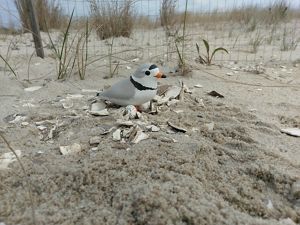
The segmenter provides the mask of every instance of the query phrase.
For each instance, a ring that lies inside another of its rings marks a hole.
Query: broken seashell
[[[108,110],[106,109],[102,109],[104,110],[96,111],[90,111],[90,114],[96,116],[108,116],[109,114]]]
[[[206,127],[208,131],[213,131],[214,127],[214,122],[209,123],[205,124]]]
[[[100,135],[104,135],[109,133],[116,127],[108,125],[107,125],[103,125],[99,127],[100,131],[99,133]]]
[[[91,137],[89,141],[90,146],[91,145],[95,145],[99,144],[101,140],[99,136],[93,136],[95,137]]]
[[[175,86],[170,86],[172,87],[168,87],[170,88],[165,92],[164,97],[168,99],[169,100],[177,98],[180,94],[182,89],[181,87]]]
[[[199,84],[194,85],[195,88],[203,88],[203,85]]]
[[[84,97],[84,95],[80,94],[67,94],[67,97],[65,98],[70,99],[78,99]]]
[[[300,129],[298,128],[287,128],[279,130],[283,133],[287,134],[291,136],[298,137],[300,137]]]
[[[62,155],[66,155],[78,153],[82,151],[81,145],[77,143],[74,143],[74,144],[66,146],[60,146],[59,148]]]
[[[152,132],[156,132],[160,131],[160,128],[154,125],[149,125],[145,127],[148,128],[146,129]]]
[[[36,127],[41,131],[42,131],[47,129],[47,127],[43,125],[40,125]]]
[[[184,92],[187,93],[192,94],[192,90],[188,88],[188,86],[184,84],[183,87]]]
[[[21,125],[22,126],[28,126],[29,124],[29,123],[25,121],[26,122],[22,122]]]
[[[126,121],[118,119],[117,122],[118,125],[121,126],[125,126],[129,127],[134,125],[134,123],[133,122],[128,120]]]
[[[181,132],[186,133],[187,131],[185,128],[177,126],[178,125],[175,125],[169,121],[167,121],[167,124],[176,131],[179,132]]]
[[[141,130],[138,130],[135,135],[133,139],[130,141],[135,144],[140,142],[141,141],[149,138],[149,135],[145,133]]]
[[[213,90],[214,91],[212,91],[208,93],[207,94],[213,97],[223,98],[225,97],[221,94]]]
[[[117,129],[114,133],[113,131],[113,140],[116,141],[120,141],[121,139],[121,129]]]
[[[16,115],[14,119],[8,122],[9,123],[18,123],[23,121],[27,118],[25,116],[17,115]]]
[[[91,104],[91,108],[90,113],[91,115],[100,116],[108,116],[109,114],[108,110],[106,109],[106,105],[102,102],[98,102]]]
[[[177,99],[172,99],[166,103],[168,105],[166,106],[170,106],[178,103],[180,101]]]
[[[138,106],[140,107],[138,107],[141,112],[146,112],[150,110],[151,106],[151,102],[149,101],[141,105]]]
[[[16,154],[19,158],[21,155],[21,150],[15,150],[15,155],[13,152],[9,152],[5,153],[0,156],[0,170],[3,169],[8,169],[9,164],[17,160]]]
[[[54,133],[57,128],[57,127],[55,124],[50,130],[48,136],[49,139],[52,139],[54,137]]]
[[[42,88],[42,86],[34,86],[26,88],[25,87],[24,91],[29,92],[33,92],[38,90]]]
[[[63,108],[67,109],[72,108],[74,104],[73,103],[70,99],[63,99],[59,101],[63,102],[62,103]]]
[[[82,89],[81,91],[84,93],[97,93],[98,91],[99,90],[89,89]]]
[[[173,86],[171,85],[160,85],[159,87],[158,85],[157,95],[160,96],[164,94],[165,94],[166,91],[171,87]]]

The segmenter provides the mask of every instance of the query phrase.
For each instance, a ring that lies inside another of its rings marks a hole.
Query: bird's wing
[[[133,98],[135,94],[135,88],[129,79],[125,79],[118,82],[113,85],[108,89],[100,93],[100,98],[107,100],[114,99],[120,99],[125,100]]]

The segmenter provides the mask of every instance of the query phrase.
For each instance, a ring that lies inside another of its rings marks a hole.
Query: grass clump
[[[62,27],[62,26],[66,26],[67,21],[67,17],[64,14],[62,9],[58,3],[54,0],[37,0],[33,1],[38,22],[39,22],[39,27],[41,31],[47,31],[47,29],[58,29]],[[14,3],[16,7],[21,21],[22,27],[25,32],[31,30],[30,28],[30,24],[27,7],[27,0],[14,0]]]
[[[174,33],[178,32],[178,28],[176,28],[177,21],[178,19],[178,15],[175,10],[176,8],[176,6],[177,0],[163,0],[161,5],[160,12],[160,23],[161,25],[165,31],[167,37],[170,36],[174,35]]]
[[[254,38],[251,39],[249,43],[251,47],[251,53],[257,53],[257,52],[259,48],[263,43],[263,38],[259,32],[257,32]]]
[[[95,26],[98,37],[102,40],[107,39],[111,37],[119,37],[121,36],[126,37],[130,37],[132,32],[134,23],[133,4],[133,0],[122,0],[108,1],[94,0],[90,0],[89,3],[90,3],[91,13]]]
[[[202,40],[206,50],[206,55],[202,56],[200,52],[200,48],[198,44],[199,43],[196,43],[196,47],[198,55],[198,59],[201,64],[211,65],[214,57],[217,52],[221,52],[222,51],[227,53],[228,55],[228,50],[222,47],[215,48],[211,53],[210,50],[210,46],[207,40],[203,39]]]
[[[284,28],[280,49],[282,51],[292,51],[296,49],[299,41],[300,41],[300,38],[297,39],[296,34],[294,29],[290,31],[286,28]]]

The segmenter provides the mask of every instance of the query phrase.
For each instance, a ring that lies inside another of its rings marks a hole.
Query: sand
[[[56,76],[55,60],[49,57],[43,60],[33,55],[28,74],[27,69],[29,59],[25,52],[34,50],[30,47],[13,51],[9,61],[15,66],[18,78],[1,68],[0,75],[0,130],[15,150],[21,150],[21,161],[26,171],[26,176],[17,161],[10,164],[8,169],[0,169],[0,222],[7,224],[33,224],[32,206],[34,210],[36,224],[213,224],[300,224],[300,200],[294,185],[300,178],[300,138],[289,136],[280,132],[280,128],[300,127],[300,69],[296,63],[277,61],[267,61],[260,64],[265,72],[260,74],[245,71],[249,66],[254,68],[257,62],[218,61],[217,65],[205,66],[190,60],[192,71],[189,76],[183,77],[177,74],[168,73],[168,79],[161,80],[161,84],[177,85],[180,78],[193,92],[185,94],[178,103],[170,106],[162,105],[158,114],[142,113],[143,119],[133,120],[134,124],[140,121],[160,127],[159,132],[146,132],[150,137],[136,144],[112,141],[112,133],[101,135],[101,127],[115,125],[122,109],[109,108],[110,116],[96,117],[87,112],[95,93],[82,91],[82,89],[100,90],[131,73],[140,62],[148,61],[147,55],[142,57],[137,53],[129,53],[128,60],[138,57],[138,62],[129,62],[118,69],[118,74],[110,79],[103,79],[107,74],[108,69],[99,62],[88,67],[86,79],[81,81],[76,74],[64,81],[57,81]],[[78,154],[62,155],[58,146],[71,145],[78,142],[82,149]],[[187,132],[170,132],[167,120],[185,128]],[[10,151],[1,139],[0,144],[0,155]],[[100,139],[99,145],[90,146],[89,141],[94,135]],[[66,99],[74,105],[68,109],[63,108],[61,99]],[[214,90],[226,97],[216,98],[206,94]],[[28,92],[23,89],[34,86],[42,86],[39,90]],[[171,66],[175,63],[161,65],[158,59],[152,60],[167,71],[166,65]],[[21,120],[11,124],[17,113]],[[49,132],[55,126],[53,137],[49,138]],[[118,38],[119,43],[127,42],[125,38]],[[42,128],[37,125],[39,121],[45,121]],[[201,84],[204,88],[195,88],[194,84]],[[22,37],[30,43],[30,36]],[[26,80],[29,73],[30,83]],[[296,52],[299,58],[299,46]],[[32,198],[28,197],[31,189]]]

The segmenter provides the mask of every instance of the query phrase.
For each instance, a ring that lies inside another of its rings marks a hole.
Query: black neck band
[[[157,88],[155,88],[147,87],[141,84],[133,79],[131,75],[130,78],[130,80],[133,85],[139,90],[141,91],[146,90],[157,90]]]

